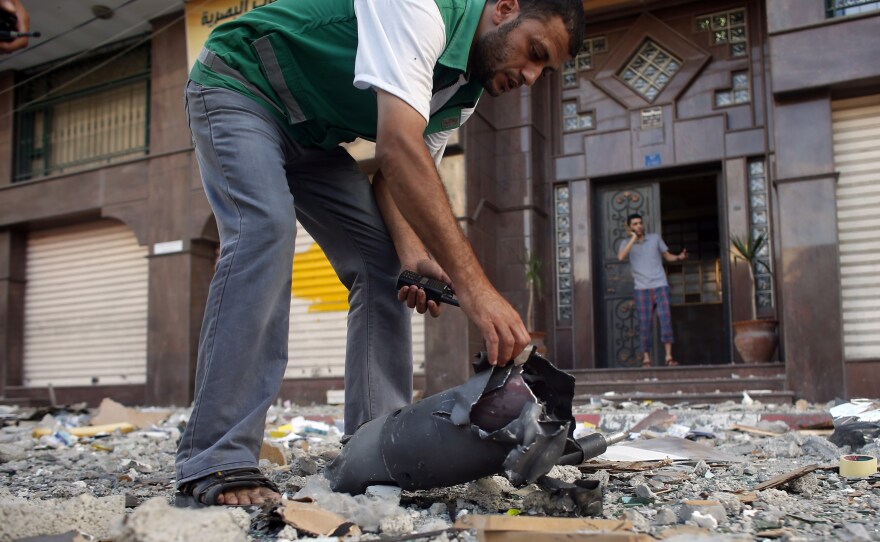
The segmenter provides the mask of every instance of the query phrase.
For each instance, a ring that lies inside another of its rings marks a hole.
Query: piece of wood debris
[[[136,429],[133,424],[125,422],[101,425],[66,428],[64,430],[71,435],[78,437],[93,437],[100,434],[112,433],[118,430],[125,434],[131,432]],[[55,431],[51,428],[45,427],[38,427],[33,430],[32,435],[35,439],[43,436],[50,435]]]
[[[590,472],[600,470],[636,472],[645,471],[669,466],[674,462],[670,459],[665,459],[656,461],[633,461],[629,462],[621,461],[610,461],[596,460],[590,461],[579,466],[579,469],[583,472]]]
[[[763,436],[774,437],[782,435],[783,433],[771,431],[766,430],[751,426],[740,424],[734,424],[731,429],[756,435]]]
[[[466,515],[456,521],[455,528],[474,529],[480,542],[533,542],[537,540],[544,542],[573,542],[578,541],[601,542],[650,542],[653,538],[632,531],[632,523],[625,520],[593,519],[587,518],[564,518],[521,516],[487,515]]]
[[[678,536],[687,537],[710,537],[715,533],[707,529],[691,525],[679,525],[665,528],[660,531],[657,536],[662,540]]]
[[[793,533],[791,530],[786,528],[778,528],[776,529],[771,529],[758,532],[754,533],[756,537],[767,538],[783,538]]]
[[[758,495],[752,491],[747,493],[741,493],[737,495],[740,502],[745,504],[749,504],[758,501]]]
[[[789,472],[781,474],[754,487],[751,491],[761,491],[783,485],[817,470],[832,470],[838,467],[827,465],[811,464]]]

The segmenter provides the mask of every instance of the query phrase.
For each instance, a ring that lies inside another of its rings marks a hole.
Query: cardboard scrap
[[[686,537],[710,537],[717,533],[707,529],[690,525],[679,525],[665,528],[658,533],[658,537],[662,540],[679,536]]]
[[[276,465],[283,466],[287,465],[287,459],[286,454],[282,446],[264,439],[260,450],[259,459],[260,460],[266,459],[271,463]]]
[[[661,461],[667,459],[674,461],[683,461],[689,459],[685,456],[669,452],[650,449],[645,449],[627,444],[617,444],[608,448],[602,455],[598,456],[599,460],[630,462],[640,462]],[[650,439],[648,442],[661,439]]]
[[[170,416],[170,412],[166,410],[143,410],[127,407],[108,398],[104,398],[99,406],[99,411],[91,420],[91,425],[103,425],[126,422],[140,429],[150,427],[161,422]]]
[[[642,450],[648,453],[652,453],[662,457],[668,457],[672,459],[681,458],[693,461],[702,459],[711,463],[736,463],[745,462],[746,458],[721,451],[711,446],[676,437],[665,437],[626,443],[627,453],[631,453],[635,449]],[[600,455],[599,459],[613,460],[616,449],[620,448],[621,444],[616,444],[607,449],[604,454]]]
[[[135,426],[130,423],[123,422],[104,425],[89,426],[70,428],[65,428],[66,432],[76,437],[92,437],[106,433],[112,433],[118,430],[125,434],[135,430]],[[51,434],[55,431],[51,428],[45,427],[37,427],[32,432],[32,437],[37,438]]]
[[[478,539],[482,542],[533,542],[538,539],[544,542],[586,541],[597,542],[647,542],[654,539],[648,536],[632,532],[632,522],[624,520],[593,519],[585,518],[564,518],[525,516],[488,515],[467,515],[458,519],[455,524],[455,528],[476,530]]]
[[[299,530],[315,536],[329,536],[342,537],[361,535],[359,527],[342,516],[319,507],[311,498],[290,500],[283,500],[278,510],[284,522]]]

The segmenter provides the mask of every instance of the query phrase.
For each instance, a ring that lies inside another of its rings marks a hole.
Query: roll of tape
[[[871,456],[858,454],[841,455],[839,471],[841,476],[848,478],[863,478],[871,476],[877,472],[878,465],[877,458]]]

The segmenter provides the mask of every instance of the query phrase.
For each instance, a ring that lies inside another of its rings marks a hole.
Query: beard
[[[511,51],[507,48],[508,35],[520,24],[521,16],[496,28],[478,39],[475,45],[471,68],[471,77],[475,78],[491,96],[498,96],[502,92],[491,84],[500,66],[504,65],[511,55]]]

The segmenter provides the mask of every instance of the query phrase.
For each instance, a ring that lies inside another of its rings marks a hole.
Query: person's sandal
[[[268,479],[256,468],[238,468],[217,472],[183,484],[175,495],[175,506],[181,508],[198,508],[221,505],[217,501],[218,497],[228,490],[244,488],[258,488],[265,487],[280,494],[279,490],[275,484]],[[253,504],[249,505],[223,505],[226,506],[262,506]]]

